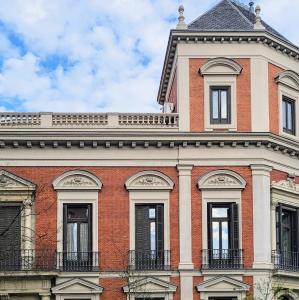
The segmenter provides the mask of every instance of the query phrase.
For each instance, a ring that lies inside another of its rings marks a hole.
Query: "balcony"
[[[95,129],[99,130],[104,129],[119,129],[117,130],[126,129],[159,129],[178,130],[178,114],[170,113],[169,114],[163,113],[0,113],[0,130],[13,129],[47,129],[51,130],[72,129]]]
[[[291,271],[299,272],[299,252],[282,251],[278,250],[273,250],[272,253],[272,263],[274,264],[274,268],[278,270]]]
[[[132,250],[130,251],[129,252],[129,265],[131,270],[144,271],[163,271],[170,270],[170,252],[169,250],[159,251],[138,251]]]
[[[11,272],[30,271],[51,272],[55,271],[70,272],[99,271],[99,256],[98,252],[60,252],[58,253],[54,250],[10,250],[8,251],[0,251],[0,272]]]
[[[243,250],[239,249],[230,249],[226,250],[212,249],[205,249],[207,250],[202,250],[202,257],[203,261],[202,265],[202,269],[228,270],[233,269],[241,269],[244,267],[243,262]]]

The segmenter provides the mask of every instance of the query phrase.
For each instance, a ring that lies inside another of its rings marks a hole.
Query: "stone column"
[[[192,226],[191,210],[192,212],[191,203],[191,172],[194,165],[178,165],[177,168],[179,172],[179,228],[180,250],[180,261],[179,265],[181,286],[181,295],[182,299],[193,299],[193,278],[191,272],[194,268],[192,260]]]
[[[33,233],[32,222],[32,199],[30,198],[24,201],[24,240],[25,240],[24,244],[24,248],[25,250],[29,250],[32,249],[32,240],[33,236],[32,231]]]
[[[51,294],[49,293],[40,293],[39,295],[41,300],[50,300]]]
[[[254,260],[253,267],[261,269],[267,269],[271,268],[271,254],[272,250],[271,233],[271,203],[270,180],[270,175],[272,168],[268,166],[264,165],[251,165],[252,173],[253,197],[253,226],[254,248]]]

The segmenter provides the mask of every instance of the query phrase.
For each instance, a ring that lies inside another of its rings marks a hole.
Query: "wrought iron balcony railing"
[[[290,271],[294,271],[298,272],[299,270],[299,252],[294,252],[277,250],[273,250],[272,253],[272,262],[274,265],[275,269]]]
[[[51,271],[56,269],[56,258],[55,251],[51,250],[17,250],[12,249],[5,251],[0,251],[0,272],[11,271]]]
[[[8,250],[6,251],[0,251],[0,272],[32,271],[53,271],[74,272],[97,271],[99,270],[99,256],[98,252],[61,252],[57,253],[55,250]]]
[[[99,269],[99,257],[98,252],[58,252],[57,255],[57,269],[63,271],[67,272],[98,271]]]
[[[207,250],[202,250],[202,258],[203,260],[202,265],[202,269],[241,269],[244,267],[243,262],[243,250],[241,249],[227,249],[223,250],[215,249],[205,249]]]
[[[129,265],[131,270],[147,271],[150,270],[154,271],[157,270],[170,270],[170,252],[169,250],[159,251],[141,251],[131,250],[129,253]]]

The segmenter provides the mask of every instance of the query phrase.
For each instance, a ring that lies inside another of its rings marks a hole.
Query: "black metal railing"
[[[244,267],[243,262],[243,250],[241,249],[227,249],[223,250],[215,249],[205,249],[207,250],[202,250],[202,269],[241,269]]]
[[[278,250],[273,250],[272,253],[272,262],[274,265],[275,269],[290,271],[299,271],[299,252],[284,251]]]
[[[4,251],[0,251],[0,272],[13,271],[53,271],[74,272],[95,271],[99,271],[99,256],[98,252],[57,252],[54,250],[10,250]]]
[[[148,270],[170,270],[170,252],[169,250],[157,251],[143,251],[131,250],[129,253],[129,265],[131,270],[147,271]]]
[[[46,271],[55,270],[56,263],[56,259],[55,250],[19,250],[12,249],[4,251],[0,251],[0,272],[9,271]]]
[[[98,265],[99,267],[99,257],[98,252],[58,252],[57,255],[57,269],[63,271],[70,272],[95,271],[99,270]]]

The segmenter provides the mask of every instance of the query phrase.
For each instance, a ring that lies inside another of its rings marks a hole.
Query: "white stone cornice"
[[[259,165],[255,164],[250,166],[252,171],[252,174],[255,175],[267,176],[270,177],[271,172],[273,168],[270,166],[265,165],[261,164]]]
[[[36,186],[32,183],[31,182],[20,177],[5,170],[0,170],[0,191],[4,191],[6,192],[10,191],[14,192],[19,191],[31,192],[32,193],[34,191]]]
[[[77,170],[73,170],[75,171],[70,171],[65,173],[61,175],[53,181],[53,186],[55,190],[101,190],[102,186],[102,182],[94,175],[89,172],[85,171]]]
[[[299,74],[291,70],[287,70],[278,74],[275,78],[276,82],[284,85],[291,88],[297,90],[295,91],[299,91]]]
[[[162,173],[157,171],[144,171],[136,174],[132,176],[126,181],[125,185],[128,191],[129,190],[172,190],[174,186],[173,182],[169,177]]]
[[[297,195],[299,195],[299,184],[296,184],[296,183],[293,179],[289,178],[287,180],[283,180],[276,182],[277,181],[273,181],[271,185],[272,189],[273,189],[285,192],[290,193]]]
[[[211,59],[201,67],[199,71],[201,75],[239,75],[242,71],[242,67],[237,63],[234,60],[223,57],[219,57]]]
[[[198,188],[202,190],[203,189],[244,189],[246,185],[246,181],[238,174],[235,172],[228,170],[216,170],[207,173],[200,177],[198,181]]]

